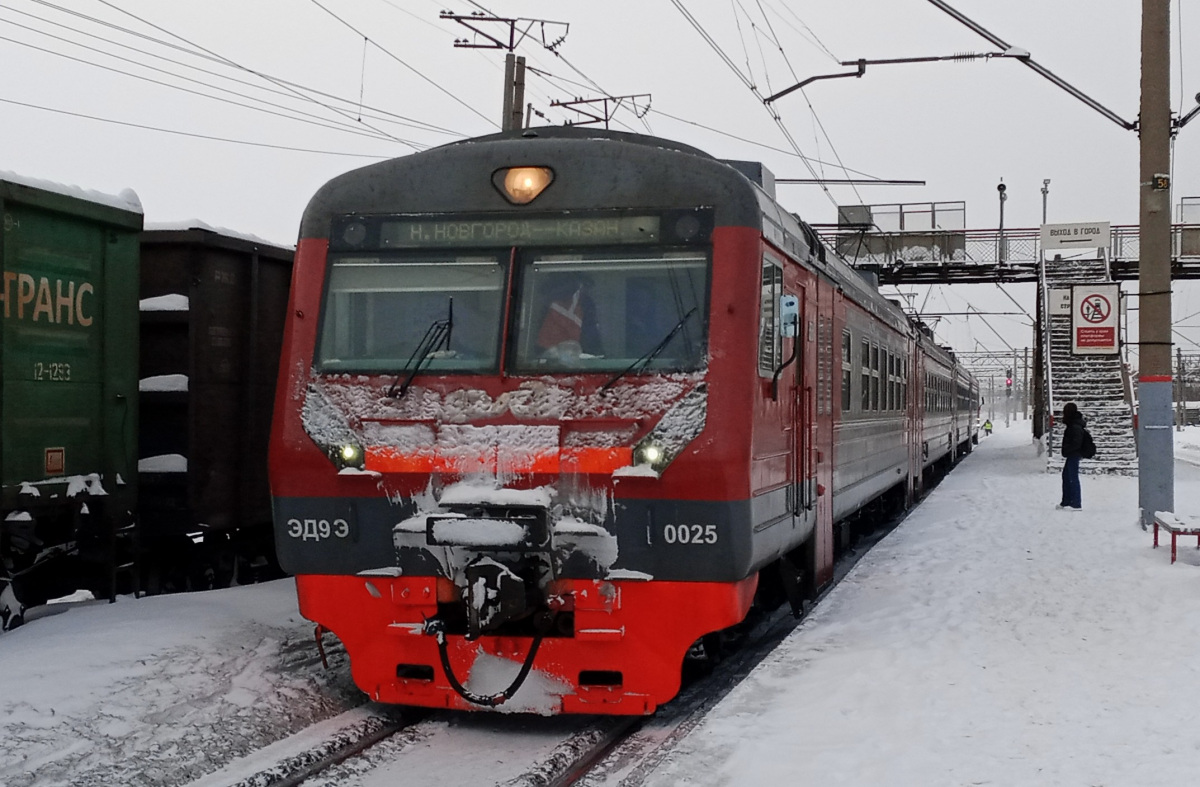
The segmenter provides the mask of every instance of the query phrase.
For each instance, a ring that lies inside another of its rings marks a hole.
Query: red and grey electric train
[[[646,715],[678,693],[684,655],[743,620],[757,597],[796,602],[830,581],[839,534],[856,513],[883,500],[910,502],[929,473],[970,449],[979,388],[948,352],[773,199],[771,176],[759,164],[721,161],[688,146],[647,136],[569,127],[528,130],[468,140],[349,172],[322,187],[302,216],[269,452],[278,555],[296,579],[301,612],[344,643],[356,684],[377,701],[423,706]]]

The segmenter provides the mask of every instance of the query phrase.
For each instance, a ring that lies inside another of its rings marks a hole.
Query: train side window
[[[861,344],[861,361],[860,365],[861,373],[861,408],[864,412],[870,410],[870,343],[864,339]]]
[[[878,345],[871,346],[871,382],[870,409],[877,412],[880,408],[880,354]]]
[[[782,341],[778,330],[777,307],[782,291],[782,268],[769,258],[763,257],[760,297],[760,325],[758,354],[760,375],[772,376],[782,359]]]
[[[887,396],[886,409],[890,411],[895,409],[896,400],[895,387],[895,364],[896,358],[892,353],[886,352],[886,376],[887,382],[886,386]]]
[[[824,316],[818,318],[818,405],[820,414],[825,415],[832,413],[832,394],[834,371],[832,320]]]
[[[900,410],[900,384],[898,379],[900,372],[900,359],[893,354],[888,356],[888,410]]]
[[[852,379],[852,338],[849,331],[844,331],[842,339],[842,371],[841,378],[842,382],[841,401],[842,412],[850,411],[852,404],[852,393],[851,389]]]

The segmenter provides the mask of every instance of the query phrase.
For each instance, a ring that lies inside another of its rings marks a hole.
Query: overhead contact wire
[[[300,98],[318,105],[347,119],[353,119],[351,115],[337,108],[316,100],[311,96],[295,90],[267,75],[249,68],[187,39],[169,30],[117,6],[108,0],[96,0],[102,4],[134,19],[147,26],[166,34],[183,42],[197,50],[204,52],[216,58],[225,65],[241,70],[285,88]],[[416,150],[422,149],[410,142],[394,136],[383,130],[364,123],[364,126],[394,141],[405,145]]]
[[[402,59],[375,41],[371,41],[372,45],[448,97],[484,120],[491,126],[498,127],[496,123],[461,98]],[[368,38],[362,31],[325,6],[318,0],[309,0],[315,5],[346,27],[361,37]]]
[[[295,93],[250,82],[228,74],[224,74],[118,41],[16,8],[7,8],[12,12],[93,39],[164,62],[274,95],[295,97]],[[372,119],[422,130],[462,137],[466,134],[412,118],[377,107],[367,105],[363,107],[377,114]],[[179,51],[204,60],[225,65],[217,58],[204,53],[183,48],[162,39],[144,35],[91,17],[83,16],[87,19],[161,46]],[[160,71],[182,79],[188,78],[162,69],[73,41],[30,27],[25,28],[30,30],[145,68]],[[302,84],[267,75],[272,83],[289,87],[349,105],[354,104],[353,100],[330,94]],[[219,86],[194,79],[198,83],[217,90],[225,90]],[[39,0],[30,0],[60,10],[65,10]],[[258,97],[244,96],[251,100],[262,101]]]
[[[4,103],[48,112],[118,125],[194,138],[279,150],[382,160],[389,156],[367,154],[351,153],[340,151],[305,148],[222,137],[147,125],[38,105],[0,97],[0,103]]]
[[[81,44],[75,45],[140,67],[253,101],[263,105],[258,106],[208,94],[203,92],[91,61],[0,35],[0,40],[103,70],[234,106],[328,129],[385,141],[393,139],[380,134],[364,132],[348,124],[339,124],[303,111],[250,96],[118,56]],[[32,31],[70,43],[76,43],[39,31]],[[22,25],[9,21],[10,25],[32,30]],[[264,107],[274,107],[284,111],[278,112]]]

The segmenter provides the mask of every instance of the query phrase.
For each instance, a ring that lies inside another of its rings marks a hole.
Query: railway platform
[[[644,783],[650,785],[689,783],[756,784],[785,778],[805,784],[1193,784],[1197,735],[1180,740],[1180,720],[1194,717],[1194,703],[1181,687],[1195,684],[1200,636],[1200,550],[1183,549],[1172,567],[1139,524],[1136,477],[1083,476],[1083,513],[1058,512],[1060,476],[1047,472],[1025,422],[1017,421],[988,437],[831,591],[796,631],[682,740]],[[1200,499],[1200,467],[1177,462],[1175,494],[1178,508]],[[1200,428],[1178,434],[1176,445],[1200,445]]]

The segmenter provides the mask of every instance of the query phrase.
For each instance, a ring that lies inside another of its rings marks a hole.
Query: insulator
[[[964,62],[976,59],[980,57],[979,53],[969,52],[961,52],[959,53],[955,53],[952,58],[954,62]]]

